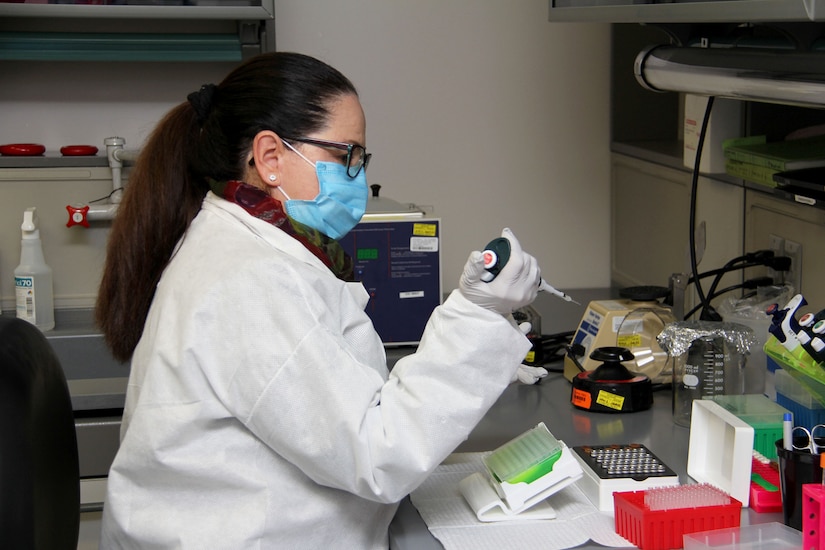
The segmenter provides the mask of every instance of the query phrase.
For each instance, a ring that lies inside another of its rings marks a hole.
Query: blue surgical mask
[[[288,199],[285,204],[286,213],[296,221],[317,230],[335,240],[340,239],[355,227],[365,213],[368,197],[368,189],[365,170],[361,170],[355,178],[350,178],[347,173],[347,167],[341,164],[332,162],[312,162],[299,152],[290,144],[284,141],[286,145],[307,162],[315,168],[319,184],[319,193],[313,200],[293,200],[280,188],[281,193]]]

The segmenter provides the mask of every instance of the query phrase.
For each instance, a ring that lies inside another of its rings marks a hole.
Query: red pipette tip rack
[[[742,503],[718,489],[706,484],[656,488],[640,491],[614,493],[615,528],[617,533],[643,550],[665,550],[683,547],[683,534],[740,526]]]

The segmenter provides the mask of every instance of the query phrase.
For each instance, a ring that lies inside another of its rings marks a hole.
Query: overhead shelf
[[[50,0],[34,3],[0,0],[0,16],[7,17],[52,18],[111,18],[122,19],[126,18],[149,19],[204,19],[239,20],[274,19],[274,0],[96,0],[92,2],[85,0]]]
[[[691,23],[714,22],[750,23],[763,22],[808,22],[825,20],[825,0],[549,0],[549,20],[557,22],[568,21],[583,21],[621,23]]]
[[[0,37],[0,60],[46,61],[164,61],[168,62],[185,61],[239,61],[243,58],[241,40],[237,34],[181,34],[119,33],[56,33],[34,32],[1,32]]]

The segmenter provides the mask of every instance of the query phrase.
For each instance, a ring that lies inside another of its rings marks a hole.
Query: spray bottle
[[[14,270],[16,298],[16,316],[33,324],[43,331],[54,329],[53,283],[52,278],[52,270],[45,262],[39,231],[37,227],[36,208],[32,207],[26,209],[21,227],[22,232],[20,265]]]

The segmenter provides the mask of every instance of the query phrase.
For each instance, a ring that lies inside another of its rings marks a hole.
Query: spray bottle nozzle
[[[37,229],[36,222],[37,221],[36,214],[36,207],[29,207],[24,212],[23,222],[21,228],[24,232],[28,232],[33,231]]]
[[[39,231],[37,225],[36,207],[29,207],[24,212],[23,222],[21,226],[23,239],[39,239]]]

